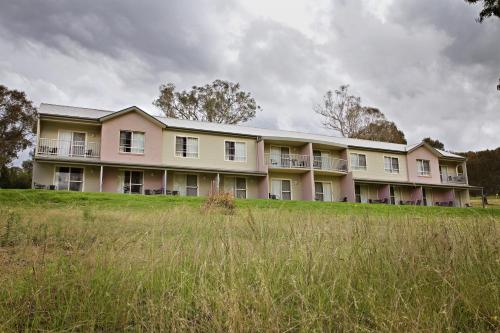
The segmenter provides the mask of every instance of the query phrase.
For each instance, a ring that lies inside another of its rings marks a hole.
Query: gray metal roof
[[[347,147],[345,146],[394,151],[403,153],[408,151],[420,144],[420,143],[409,145],[391,143],[359,139],[339,137],[292,131],[259,128],[236,125],[232,125],[215,123],[153,116],[158,120],[167,126],[181,129],[217,132],[240,135],[258,136],[268,140],[297,141],[306,141],[310,142],[334,145],[342,147]],[[74,117],[97,120],[102,117],[118,111],[103,110],[42,103],[39,108],[38,112],[44,115],[48,115]],[[436,150],[445,157],[462,159],[464,157],[440,150]]]

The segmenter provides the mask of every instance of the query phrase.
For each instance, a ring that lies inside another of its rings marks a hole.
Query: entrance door
[[[85,155],[86,135],[86,133],[82,132],[73,132],[72,134],[71,149],[71,155],[73,156],[77,156],[84,157]]]
[[[448,170],[446,166],[441,166],[440,164],[439,168],[441,181],[443,182],[447,182],[448,180]]]
[[[424,206],[431,206],[433,205],[433,201],[432,192],[430,189],[426,188],[422,188],[423,202]]]
[[[143,172],[141,171],[135,171],[125,170],[127,171],[123,171],[123,178],[122,176],[123,182],[122,189],[123,193],[130,194],[142,194],[143,192]]]
[[[396,204],[395,191],[394,186],[390,186],[390,196],[391,204]]]
[[[59,131],[58,136],[58,140],[57,155],[65,156],[69,156],[70,155],[72,139],[72,132],[70,131]]]

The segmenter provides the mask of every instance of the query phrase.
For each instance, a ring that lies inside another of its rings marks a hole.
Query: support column
[[[269,199],[269,176],[267,175],[263,177],[260,177],[258,180],[258,190],[259,188],[258,194],[258,198],[263,199]]]
[[[302,200],[314,201],[315,197],[315,185],[313,165],[313,153],[312,142],[308,142],[301,150],[301,154],[309,157],[308,167],[309,171],[302,175],[301,174],[302,192]]]
[[[163,195],[166,195],[167,185],[167,171],[165,168],[163,178]]]
[[[216,188],[215,188],[217,195],[220,191],[220,175],[218,172],[216,175],[215,184],[215,185]]]
[[[103,167],[101,164],[100,168],[100,172],[99,187],[99,192],[102,192],[103,188]]]

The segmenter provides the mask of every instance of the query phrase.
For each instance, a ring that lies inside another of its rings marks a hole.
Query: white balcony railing
[[[335,171],[346,172],[348,171],[348,167],[347,160],[329,157],[315,156],[314,155],[313,161],[313,165],[314,169],[319,170]]]
[[[39,138],[38,141],[37,151],[36,154],[40,156],[70,157],[89,158],[100,158],[100,144],[96,142],[74,141],[70,141],[54,139],[43,138]]]
[[[300,169],[305,169],[310,167],[310,159],[309,155],[289,154],[265,154],[265,163],[271,168],[289,168],[293,169],[297,168]]]
[[[459,174],[457,175],[441,175],[441,182],[445,184],[466,184],[466,178],[463,174]]]

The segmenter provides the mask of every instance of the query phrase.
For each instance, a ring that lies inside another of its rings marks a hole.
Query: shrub
[[[226,214],[233,214],[235,209],[235,201],[234,196],[230,193],[221,192],[215,193],[210,195],[205,201],[203,207],[205,211],[219,210],[223,210]]]

